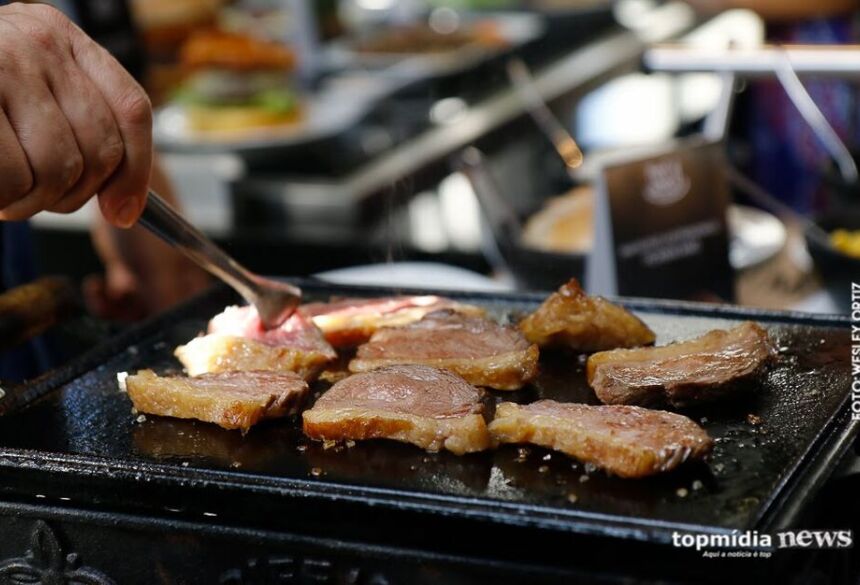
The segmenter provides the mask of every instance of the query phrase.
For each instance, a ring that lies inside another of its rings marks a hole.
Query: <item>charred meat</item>
[[[260,420],[288,416],[297,412],[308,392],[308,385],[298,374],[277,372],[231,372],[203,375],[195,377],[159,376],[150,370],[144,370],[125,378],[124,386],[135,408],[141,413],[187,419],[195,419],[216,424],[226,429],[239,429],[245,432]]]
[[[239,307],[229,307],[210,321],[207,334],[196,338],[174,352],[191,376],[205,373],[235,371],[264,371],[296,372],[306,379],[313,379],[325,365],[336,358],[335,351],[325,340],[318,328],[303,315],[296,313],[277,329],[265,331],[256,312],[252,306]]]
[[[766,331],[759,324],[745,322],[729,330],[715,330],[695,339],[660,347],[610,351],[595,354],[589,357],[587,364],[588,381],[600,400],[606,404],[634,404],[643,405],[666,404],[677,407],[717,399],[742,387],[741,382],[757,375],[773,355],[773,346]]]
[[[580,352],[591,352],[619,348],[627,348],[653,344],[656,336],[641,320],[625,309],[602,298],[587,296],[576,280],[572,279],[549,297],[539,308],[520,323],[520,328],[528,340],[542,348],[563,347]]]
[[[691,420],[678,414],[630,406],[595,406],[542,400],[528,405],[502,403],[497,409],[495,418],[488,428],[494,440],[500,443],[530,443],[562,452],[583,462],[592,464],[620,477],[639,478],[671,470],[685,461],[704,457],[711,449],[713,442],[704,430]]]
[[[450,371],[419,365],[395,365],[351,376],[337,383],[321,396],[313,407],[303,413],[303,425],[305,434],[314,439],[331,441],[385,438],[413,444],[429,451],[438,451],[444,448],[458,455],[487,449],[490,445],[489,434],[482,414],[481,391]]]
[[[299,310],[312,321],[323,333],[330,344],[337,348],[356,346],[367,341],[377,330],[386,327],[399,327],[418,321],[428,314],[440,310],[449,309],[463,314],[481,315],[485,312],[479,307],[461,304],[446,298],[429,295],[427,296],[411,296],[365,299],[344,299],[327,303],[311,303],[302,306]]]
[[[381,329],[372,336],[369,342],[359,347],[356,357],[348,366],[351,372],[364,372],[395,364],[420,364],[447,369],[461,376],[471,384],[503,390],[517,390],[537,374],[538,347],[530,344],[516,328],[502,326],[485,318],[467,316],[450,312],[439,312],[428,315],[420,321],[404,327]]]

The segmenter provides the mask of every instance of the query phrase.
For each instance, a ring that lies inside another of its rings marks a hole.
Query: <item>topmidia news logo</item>
[[[754,531],[738,531],[722,534],[688,533],[672,532],[672,545],[678,548],[687,548],[702,552],[704,557],[746,557],[769,558],[774,551],[789,549],[853,549],[853,531],[849,529],[842,530],[788,530],[771,534]]]

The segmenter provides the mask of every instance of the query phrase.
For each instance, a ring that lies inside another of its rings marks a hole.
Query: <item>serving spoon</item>
[[[301,300],[301,289],[292,285],[262,277],[246,269],[190,223],[155,192],[151,189],[139,223],[171,246],[180,251],[201,267],[229,285],[241,295],[245,300],[256,308],[265,330],[276,328],[292,315]]]

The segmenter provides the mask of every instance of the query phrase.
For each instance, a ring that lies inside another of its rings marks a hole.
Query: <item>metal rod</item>
[[[731,184],[745,194],[754,202],[779,216],[792,220],[805,228],[812,237],[825,247],[831,247],[829,234],[813,221],[795,210],[770,193],[732,165],[727,165],[727,177]]]
[[[722,84],[720,96],[717,104],[713,111],[706,118],[703,125],[702,134],[709,140],[715,142],[722,142],[727,136],[735,103],[736,89],[737,84],[736,77],[733,73],[721,73],[720,76]]]
[[[552,112],[536,87],[533,79],[525,63],[520,58],[510,59],[507,65],[508,76],[517,92],[522,99],[528,112],[542,132],[554,146],[559,155],[568,168],[575,169],[583,164],[583,153],[570,133]]]
[[[794,45],[769,45],[758,48],[700,48],[677,45],[661,45],[649,49],[642,58],[647,67],[655,71],[679,73],[698,72],[709,72],[740,77],[771,75],[777,78],[787,95],[835,161],[844,180],[851,183],[858,181],[858,168],[849,150],[826,119],[799,78],[800,74],[827,76],[860,76],[860,45],[818,45],[814,46]]]
[[[476,196],[482,213],[490,232],[489,240],[484,238],[482,243],[485,254],[493,267],[498,270],[511,271],[503,249],[517,243],[521,234],[522,226],[514,210],[501,194],[496,183],[487,168],[482,151],[470,146],[453,159],[453,166],[467,178]]]
[[[784,50],[782,62],[777,65],[776,72],[777,78],[787,94],[801,115],[813,130],[824,146],[835,160],[844,180],[849,183],[855,183],[858,178],[858,169],[850,152],[818,107],[795,72],[793,65],[788,53]]]
[[[793,69],[799,76],[810,75],[860,77],[860,45],[766,45],[756,48],[737,47],[720,49],[671,44],[660,44],[652,47],[644,53],[643,60],[646,67],[653,71],[680,73],[705,72],[718,72],[733,73],[741,77],[774,76],[788,56]]]

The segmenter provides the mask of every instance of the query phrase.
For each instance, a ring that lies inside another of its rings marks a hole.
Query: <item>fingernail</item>
[[[139,210],[137,200],[130,198],[124,201],[117,211],[116,216],[118,223],[126,227],[133,225],[137,218]]]

